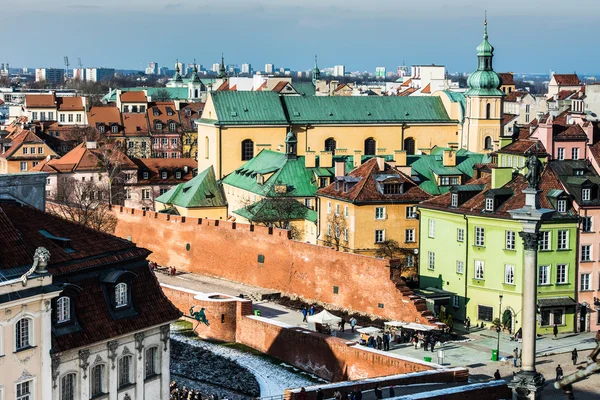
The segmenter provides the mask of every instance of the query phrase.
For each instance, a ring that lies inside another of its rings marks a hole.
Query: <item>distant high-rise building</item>
[[[44,81],[48,83],[55,84],[59,84],[64,82],[65,74],[65,70],[61,68],[37,68],[35,76],[36,76],[36,82]]]
[[[251,65],[248,63],[243,63],[241,66],[241,73],[244,74],[250,74],[251,72]]]
[[[399,77],[403,77],[409,75],[409,70],[407,66],[403,65],[397,67],[397,74]]]
[[[110,80],[114,77],[115,71],[113,68],[86,68],[85,75],[86,81],[93,82],[98,82]]]
[[[212,66],[211,70],[214,72],[218,73],[220,68],[220,64],[218,63],[214,63]]]
[[[335,65],[333,69],[333,76],[337,77],[341,77],[345,76],[345,66],[343,65]]]
[[[154,62],[150,62],[146,68],[145,70],[145,74],[148,75],[154,75],[158,74],[159,71],[158,70],[159,68],[158,63]]]
[[[272,74],[273,73],[275,68],[274,65],[275,64],[265,64],[265,73],[270,74]]]
[[[384,67],[376,67],[375,76],[377,78],[385,78],[386,76],[386,68]]]
[[[86,79],[86,69],[84,68],[75,68],[74,70],[73,68],[73,73],[72,75],[73,79],[81,81],[85,81]]]

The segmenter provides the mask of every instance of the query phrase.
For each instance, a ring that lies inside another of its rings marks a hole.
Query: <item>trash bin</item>
[[[494,361],[498,361],[498,350],[492,350],[492,356],[491,360]]]
[[[257,309],[254,310],[254,315],[257,316],[261,316],[261,311]]]
[[[424,361],[426,362],[430,362],[432,361],[432,357],[424,357]]]

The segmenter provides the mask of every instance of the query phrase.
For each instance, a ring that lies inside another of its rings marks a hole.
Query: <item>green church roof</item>
[[[498,74],[493,69],[492,64],[494,47],[488,42],[487,23],[487,17],[484,23],[484,29],[483,42],[477,47],[478,67],[476,71],[469,76],[467,83],[469,88],[464,95],[469,96],[504,96],[503,92],[499,88],[501,84],[501,80]]]
[[[266,199],[263,199],[257,202],[238,210],[233,211],[233,213],[241,216],[250,221],[256,221],[258,217],[261,221],[278,219],[280,211],[273,208],[272,202]],[[295,201],[291,204],[297,205],[291,212],[288,218],[291,220],[297,220],[302,219],[317,223],[317,211],[308,208],[299,202]]]
[[[213,167],[211,166],[186,183],[179,184],[157,198],[156,201],[167,205],[174,205],[185,208],[214,207],[222,207],[227,205],[226,198],[221,186],[217,183],[215,173]]]
[[[262,91],[258,92],[250,91],[212,91],[211,96],[216,112],[220,124],[235,125],[254,124],[287,125],[288,123],[278,93],[271,91]]]

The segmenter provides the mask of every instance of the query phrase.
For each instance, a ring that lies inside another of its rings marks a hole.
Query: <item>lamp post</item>
[[[501,293],[499,296],[499,318],[498,320],[499,322],[496,328],[497,332],[497,358],[498,362],[500,358],[499,355],[499,348],[500,336],[502,320],[501,321],[502,311],[502,304],[503,296]]]

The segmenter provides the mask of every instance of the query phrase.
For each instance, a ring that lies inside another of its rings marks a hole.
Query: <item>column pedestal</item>
[[[524,371],[521,370],[514,376],[513,380],[508,384],[513,390],[513,400],[537,400],[541,399],[541,392],[545,384],[545,379],[542,374],[535,372]]]

